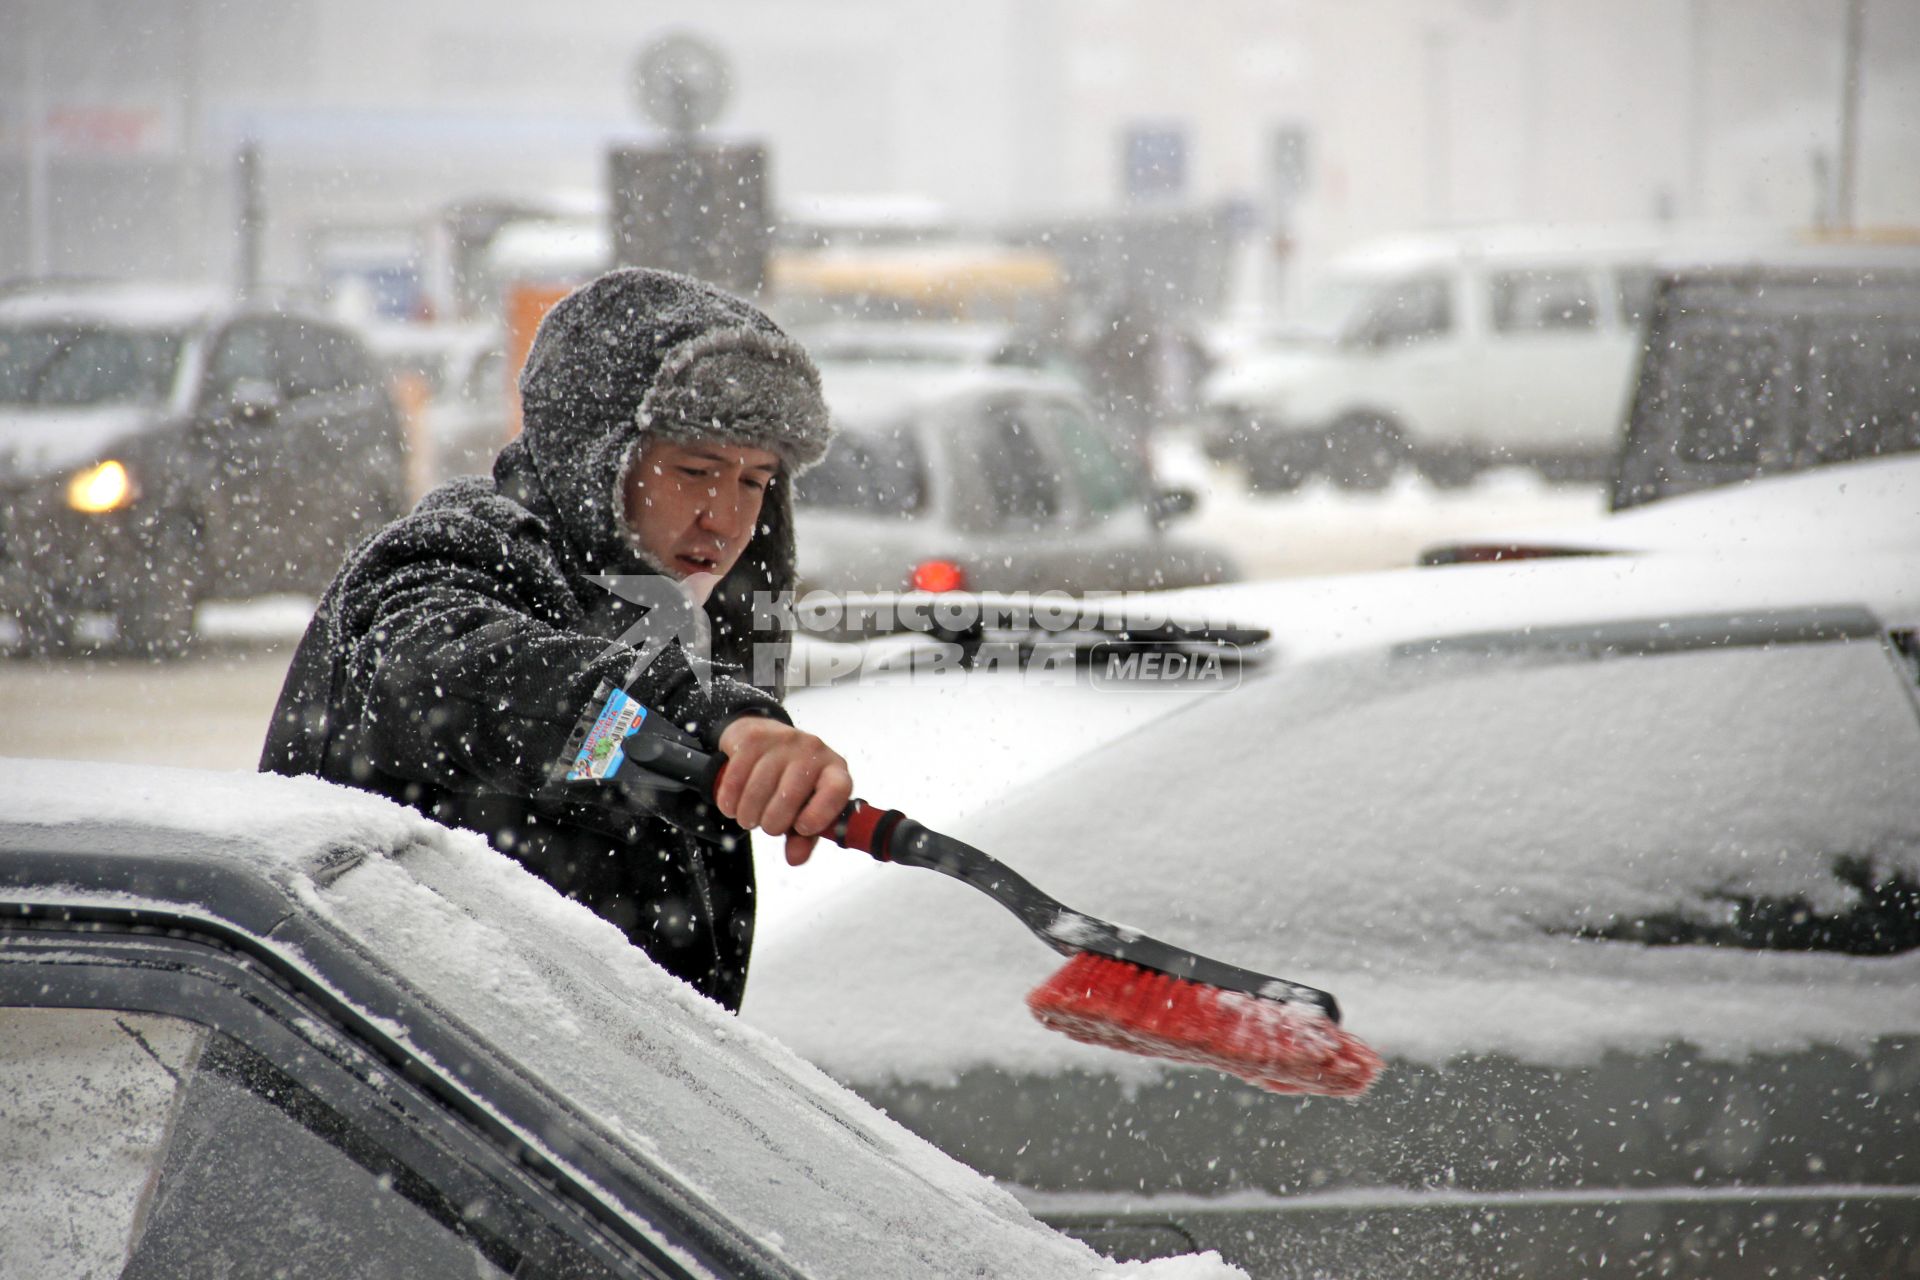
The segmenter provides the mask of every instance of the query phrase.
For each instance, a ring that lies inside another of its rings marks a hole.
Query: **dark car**
[[[652,964],[613,928],[485,845],[372,796],[304,779],[0,760],[0,1276],[545,1277],[1038,1277],[1089,1280],[1116,1274],[1112,1263],[1037,1224],[1007,1193],[934,1151]],[[1190,1258],[1173,1274],[1224,1280],[1240,1273]]]
[[[102,286],[19,291],[0,298],[0,597],[29,647],[46,648],[100,636],[88,630],[89,615],[105,615],[121,649],[166,654],[185,645],[199,601],[323,588],[353,542],[403,510],[404,438],[394,405],[359,339],[340,327],[294,310],[239,305],[202,291]]]
[[[1614,474],[1611,501],[1616,510],[1702,490],[1824,465],[1920,451],[1920,248],[1847,249],[1799,250],[1718,266],[1675,271],[1662,282],[1650,322],[1623,446]]]

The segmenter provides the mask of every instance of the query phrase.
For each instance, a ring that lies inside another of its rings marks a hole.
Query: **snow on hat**
[[[832,436],[817,369],[802,347],[752,305],[690,277],[647,269],[622,269],[601,276],[557,303],[541,324],[519,381],[523,402],[633,419],[643,434],[682,441],[702,440],[767,449],[781,458],[790,474],[801,472],[822,459]]]

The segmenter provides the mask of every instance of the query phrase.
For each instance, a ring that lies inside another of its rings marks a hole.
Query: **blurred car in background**
[[[838,434],[824,461],[796,482],[801,590],[858,591],[1120,591],[1232,581],[1238,572],[1224,550],[1168,535],[1162,525],[1194,505],[1191,492],[1152,490],[1144,465],[1094,417],[1074,384],[1054,375],[1012,368],[947,369],[822,362],[822,376]]]
[[[202,290],[104,286],[18,290],[0,298],[0,595],[29,648],[57,648],[87,638],[86,615],[105,615],[113,641],[128,652],[173,652],[187,643],[197,602],[281,591],[318,592],[353,542],[403,510],[405,450],[398,414],[360,339],[338,326],[296,310],[243,305]]]
[[[461,325],[384,325],[368,327],[366,337],[407,420],[415,495],[458,475],[489,474],[496,453],[508,441],[511,423],[503,332],[497,324]]]
[[[1013,324],[978,321],[846,321],[799,328],[794,335],[818,363],[840,365],[968,367],[1008,367],[1045,371],[1068,377],[1077,376],[1071,350],[1042,329]]]
[[[1779,252],[1671,273],[1660,283],[1623,444],[1613,475],[1611,503],[1617,509],[1837,462],[1920,451],[1920,244],[1905,247],[1825,246]]]
[[[1277,657],[1231,692],[1152,709],[1096,751],[983,799],[954,830],[1074,907],[1224,960],[1334,991],[1352,1028],[1390,1059],[1371,1095],[1352,1103],[1280,1098],[1217,1075],[1078,1046],[1033,1024],[1022,998],[1060,963],[1000,908],[965,887],[913,869],[858,867],[832,901],[761,949],[744,1013],[933,1142],[1009,1186],[1043,1219],[1121,1256],[1215,1249],[1256,1276],[1387,1275],[1742,1277],[1899,1274],[1920,1228],[1920,806],[1920,582],[1913,555],[1866,551],[1789,556],[1614,558],[1230,586],[1170,595],[1164,604],[1270,627]],[[843,747],[870,800],[915,812],[915,792],[974,791],[973,761],[1072,731],[1073,694],[993,717],[921,680],[866,699],[858,686],[809,691],[799,714]],[[1127,695],[1098,685],[1076,690],[1088,705]],[[871,773],[918,781],[883,794]]]
[[[1084,1280],[1116,1276],[1114,1265],[1038,1224],[1005,1192],[932,1150],[654,965],[615,929],[469,834],[446,830],[393,803],[315,780],[87,765],[91,786],[73,788],[69,762],[0,760],[0,1255],[7,1276],[548,1277],[1024,1276]],[[1172,1275],[1218,1280],[1239,1274],[1213,1260],[1183,1259]]]
[[[1382,489],[1401,466],[1415,466],[1437,485],[1463,485],[1490,465],[1529,465],[1551,478],[1600,479],[1610,474],[1660,258],[1677,250],[1671,231],[1512,229],[1402,237],[1358,249],[1336,260],[1284,329],[1262,346],[1233,355],[1203,386],[1204,442],[1212,457],[1240,462],[1255,489],[1288,490],[1319,474],[1352,489]]]

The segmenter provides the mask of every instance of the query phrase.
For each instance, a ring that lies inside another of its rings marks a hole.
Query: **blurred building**
[[[778,198],[911,193],[976,226],[1138,207],[1220,204],[1281,250],[1324,250],[1379,231],[1471,221],[1713,219],[1806,226],[1831,213],[1838,144],[1845,4],[1838,0],[1244,0],[980,0],[962,7],[922,0],[664,0],[638,5],[605,0],[476,0],[433,6],[333,0],[236,5],[203,0],[0,0],[0,278],[30,273],[221,277],[234,270],[233,153],[248,140],[259,145],[265,179],[268,275],[308,280],[318,251],[383,253],[429,212],[461,199],[542,199],[599,186],[608,144],[644,136],[628,80],[634,52],[662,30],[689,29],[725,47],[734,61],[734,97],[723,128],[769,143]],[[1859,137],[1858,220],[1920,224],[1920,6],[1905,0],[1867,0]]]

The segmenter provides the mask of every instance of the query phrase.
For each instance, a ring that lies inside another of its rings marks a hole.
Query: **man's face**
[[[707,587],[730,571],[754,534],[768,486],[773,482],[780,462],[776,454],[763,449],[709,443],[654,440],[647,443],[627,475],[625,494],[626,518],[646,553],[678,580],[703,579]]]

